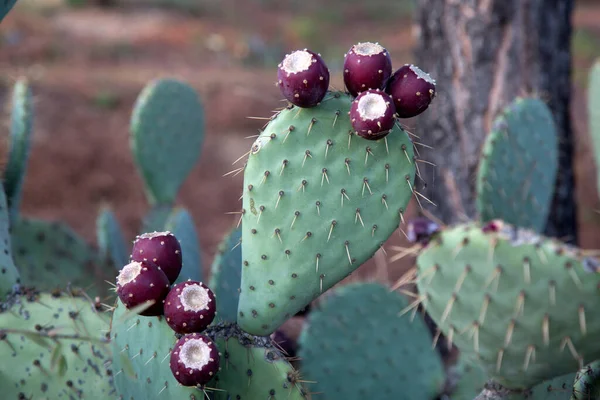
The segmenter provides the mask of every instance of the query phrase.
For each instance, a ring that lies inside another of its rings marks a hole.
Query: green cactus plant
[[[100,254],[106,262],[110,262],[114,268],[119,269],[128,262],[128,250],[121,228],[117,219],[113,212],[108,206],[104,206],[100,211],[96,223],[96,233],[98,245],[100,250]]]
[[[219,300],[217,303],[217,320],[223,322],[235,322],[237,318],[237,313],[239,298],[239,292],[241,280],[242,255],[241,248],[242,233],[240,228],[234,228],[227,234],[219,245],[217,252],[212,264],[209,285],[215,293]]]
[[[583,400],[596,399],[600,398],[600,360],[597,360],[592,363],[579,370],[576,374],[573,385],[573,393],[570,400]]]
[[[300,347],[298,355],[301,361],[301,369],[307,380],[316,382],[311,388],[324,400],[341,400],[364,399],[376,392],[381,399],[432,399],[442,392],[445,381],[444,367],[437,351],[432,348],[432,336],[422,318],[417,314],[413,320],[410,314],[401,311],[410,308],[408,299],[383,285],[374,283],[356,283],[343,286],[330,294],[317,310],[310,313],[299,341]]]
[[[594,334],[600,330],[600,321],[593,311],[599,299],[600,274],[598,260],[583,256],[580,250],[538,235],[532,231],[493,221],[483,227],[472,223],[445,228],[422,250],[417,259],[418,290],[429,314],[447,336],[451,337],[464,356],[476,358],[485,369],[489,377],[509,389],[527,389],[544,380],[576,371],[588,362],[600,358],[600,352]]]
[[[495,219],[500,219],[508,223],[540,232],[544,230],[550,209],[558,167],[558,141],[557,130],[550,110],[544,102],[536,98],[517,98],[503,110],[493,123],[492,131],[486,138],[478,171],[476,190],[476,203],[481,222],[485,222]]]
[[[0,189],[0,240],[0,267],[0,304],[1,304],[5,296],[13,291],[16,285],[20,283],[21,278],[19,270],[16,267],[13,260],[12,253],[11,239],[9,231],[9,213],[5,191]]]
[[[330,92],[318,106],[308,109],[290,106],[273,117],[252,146],[244,173],[242,224],[242,256],[243,260],[241,290],[237,320],[242,329],[255,335],[269,335],[287,319],[351,273],[374,254],[400,224],[404,210],[413,194],[415,163],[412,143],[407,133],[397,126],[384,138],[377,141],[367,140],[354,134],[348,114],[352,100],[350,96],[341,92]]]
[[[199,241],[194,222],[189,212],[184,209],[174,209],[165,224],[165,229],[173,233],[179,240],[182,250],[183,264],[179,279],[175,282],[181,282],[184,280],[190,279],[198,281],[203,281],[202,277],[203,273],[200,250],[198,246]]]
[[[89,302],[85,297],[63,292],[45,293],[28,290],[11,297],[0,310],[0,336],[2,343],[0,351],[5,361],[0,364],[0,383],[3,399],[26,399],[52,400],[62,398],[109,398],[114,397],[109,363],[111,356],[107,343],[108,321],[105,315],[99,312],[96,305]]]

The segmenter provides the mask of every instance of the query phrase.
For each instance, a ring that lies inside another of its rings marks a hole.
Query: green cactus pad
[[[573,392],[571,400],[581,400],[600,399],[600,360],[597,360],[578,371],[574,379]]]
[[[80,237],[69,227],[60,223],[41,220],[20,218],[12,228],[12,250],[15,263],[19,267],[23,284],[42,290],[51,290],[68,286],[83,289],[92,296],[107,296],[109,287],[105,280],[113,281],[116,275],[113,268],[109,268],[94,248]]]
[[[373,283],[357,283],[344,286],[332,293],[320,308],[310,313],[305,327],[299,339],[300,349],[298,355],[302,363],[301,368],[307,380],[315,383],[310,387],[324,400],[348,400],[369,398],[373,393],[378,393],[378,397],[388,399],[432,399],[443,390],[445,379],[444,367],[437,351],[432,348],[433,339],[424,321],[418,314],[411,320],[411,313],[400,314],[410,303],[406,298],[384,286]]]
[[[101,254],[107,262],[111,263],[115,269],[119,271],[122,267],[128,263],[130,252],[124,238],[121,228],[117,219],[113,212],[108,207],[104,207],[100,212],[97,218],[96,224],[98,245],[100,249]]]
[[[218,251],[212,264],[210,281],[209,286],[214,292],[217,298],[217,315],[215,320],[226,322],[235,322],[236,320],[239,298],[239,291],[241,279],[241,267],[242,263],[241,248],[241,238],[242,234],[241,229],[237,228],[228,233],[218,247]]]
[[[500,221],[494,221],[483,228],[473,223],[443,229],[418,256],[418,289],[425,302],[427,311],[446,336],[452,336],[454,342],[465,357],[478,358],[490,377],[509,389],[525,389],[545,380],[576,371],[588,362],[600,358],[600,349],[597,345],[597,337],[600,332],[600,316],[595,312],[600,296],[599,260],[583,257],[579,250],[538,235],[532,231],[515,228]]]
[[[9,293],[12,292],[14,285],[20,283],[20,274],[15,265],[13,260],[11,244],[13,240],[10,235],[9,230],[9,218],[7,202],[4,190],[0,189],[0,303],[4,300],[4,296]]]
[[[20,79],[14,86],[12,95],[10,123],[10,145],[7,164],[4,173],[4,187],[10,208],[11,220],[16,217],[19,208],[23,182],[25,178],[31,143],[31,136],[33,128],[34,114],[33,102],[31,89],[29,84],[26,80]]]
[[[482,159],[478,171],[476,189],[476,205],[482,221],[487,222],[494,219],[501,219],[508,223],[513,224],[540,232],[544,230],[551,205],[558,165],[558,136],[552,114],[544,102],[534,98],[518,98],[506,108],[502,114],[494,122],[492,130],[484,143]]]
[[[165,229],[170,232],[179,240],[182,251],[182,260],[183,264],[182,269],[176,283],[182,282],[190,279],[198,281],[202,281],[202,270],[201,255],[199,245],[199,239],[193,219],[187,210],[183,209],[175,209],[170,216],[165,225]]]
[[[10,309],[0,313],[0,331],[3,335],[0,352],[3,361],[0,365],[0,384],[3,399],[34,399],[38,400],[110,398],[115,398],[109,367],[111,355],[107,342],[108,321],[100,315],[95,306],[85,299],[67,294],[34,293],[30,292],[11,299]]]
[[[149,211],[144,217],[142,222],[141,233],[151,232],[158,231],[163,231],[167,222],[173,211],[172,205],[160,205],[152,207]]]
[[[488,379],[484,369],[479,364],[470,362],[463,357],[461,357],[457,365],[451,369],[451,373],[458,375],[458,379],[449,396],[451,400],[473,400],[483,389]]]
[[[136,102],[131,118],[130,126],[131,136],[131,147],[137,166],[144,181],[149,200],[153,204],[169,204],[174,202],[179,189],[199,158],[204,138],[204,110],[196,91],[186,83],[173,79],[159,79],[149,83],[140,94]]]
[[[597,189],[600,196],[600,58],[598,58],[591,70],[589,75],[588,96],[588,112],[590,136],[591,136],[595,158],[597,174]]]
[[[181,386],[174,377],[169,366],[170,353],[177,340],[174,332],[161,317],[146,317],[137,315],[134,311],[128,311],[118,299],[111,323],[111,348],[114,355],[113,364],[114,383],[118,394],[121,398],[130,400],[163,399],[191,399],[202,400],[205,396],[200,389]]]
[[[412,142],[405,131],[396,126],[385,139],[370,141],[353,134],[348,114],[352,99],[348,94],[336,92],[327,95],[320,105],[309,109],[289,107],[275,116],[252,146],[244,173],[242,233],[242,280],[237,322],[245,331],[258,335],[267,335],[273,332],[288,318],[302,309],[318,296],[346,277],[372,256],[397,228],[411,196],[415,171]]]
[[[4,19],[7,14],[11,11],[15,4],[16,4],[17,0],[3,0],[1,4],[0,5],[0,22]]]
[[[299,383],[300,375],[268,338],[254,337],[243,332],[234,324],[221,324],[209,329],[206,334],[214,340],[218,347],[221,355],[221,369],[215,379],[207,385],[207,390],[214,400],[245,399],[283,399],[292,400],[307,399],[307,390]],[[208,387],[215,389],[214,391],[209,391]]]

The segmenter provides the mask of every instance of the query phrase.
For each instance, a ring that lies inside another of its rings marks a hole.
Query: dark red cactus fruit
[[[407,64],[394,72],[388,81],[386,85],[385,91],[393,97],[397,115],[402,118],[410,118],[419,115],[427,109],[435,96],[436,83],[431,76],[412,64]]]
[[[313,107],[319,104],[326,94],[329,87],[330,77],[329,71],[324,61],[320,55],[311,51],[305,49],[303,50],[297,50],[285,56],[283,60],[278,66],[278,85],[283,95],[288,101],[297,106],[305,108]]]
[[[431,236],[440,229],[438,224],[424,217],[415,217],[408,222],[407,231],[407,237],[410,242],[416,243],[427,244]]]
[[[388,94],[378,89],[370,89],[359,94],[353,102],[349,113],[352,126],[358,135],[369,140],[377,140],[385,137],[394,126],[395,120],[394,116],[395,110],[392,98]]]
[[[153,262],[159,266],[167,276],[171,285],[175,282],[179,276],[182,266],[182,255],[180,243],[172,233],[167,232],[155,232],[145,233],[136,237],[132,248],[131,259],[134,261],[139,261],[148,260]]]
[[[163,301],[169,292],[170,283],[165,273],[155,264],[150,261],[145,260],[141,261],[133,261],[123,267],[120,272],[117,278],[117,294],[125,306],[130,309],[152,301],[152,305],[138,314],[145,316],[158,316],[163,314]]]
[[[369,89],[383,89],[392,72],[392,63],[391,58],[387,50],[377,43],[365,42],[353,45],[345,55],[344,66],[344,82],[349,93],[353,96],[357,96],[359,93]]]
[[[217,346],[209,337],[195,333],[182,336],[176,343],[171,353],[170,360],[170,368],[176,380],[184,386],[194,386],[207,384],[219,370],[220,362],[220,357]]]
[[[164,313],[167,323],[175,332],[183,334],[204,331],[213,320],[216,314],[216,305],[215,296],[211,289],[201,282],[189,280],[188,281],[179,283],[173,286],[164,300]]]
[[[493,233],[498,232],[502,229],[504,224],[502,220],[492,220],[488,222],[482,227],[482,231],[485,233]]]

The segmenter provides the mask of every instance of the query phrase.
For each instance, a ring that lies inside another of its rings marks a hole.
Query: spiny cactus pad
[[[399,225],[404,211],[412,195],[415,166],[412,142],[405,131],[396,126],[384,139],[372,141],[354,135],[348,115],[352,99],[348,94],[330,91],[320,105],[307,109],[290,106],[276,115],[253,144],[245,167],[242,220],[242,277],[238,323],[246,332],[258,335],[267,335],[275,331],[284,321],[352,272],[375,253]]]
[[[12,239],[9,232],[9,216],[6,196],[4,190],[0,189],[0,302],[4,301],[4,296],[8,293],[12,291],[15,284],[20,283],[21,278],[19,272],[15,266],[12,255],[12,249],[11,247]]]
[[[131,147],[136,163],[144,181],[149,200],[153,204],[168,204],[173,203],[180,187],[199,158],[204,138],[204,110],[196,91],[186,83],[173,79],[159,79],[149,83],[140,94],[136,102],[131,118],[130,126],[131,136]]]
[[[296,400],[308,398],[307,391],[299,382],[300,376],[277,348],[271,342],[269,338],[259,337],[254,337],[243,332],[234,324],[221,324],[209,329],[206,334],[214,340],[219,348],[221,355],[221,370],[215,379],[206,386],[217,390],[211,391],[207,390],[214,400],[221,400],[238,399],[242,400],[265,399],[279,399]]]
[[[97,239],[101,254],[107,262],[111,263],[115,269],[119,270],[128,263],[129,255],[129,251],[120,226],[116,217],[109,207],[105,207],[101,209],[96,221]]]
[[[211,269],[211,276],[209,286],[214,291],[217,298],[217,315],[215,321],[228,322],[235,322],[237,313],[239,297],[239,291],[241,279],[242,256],[241,245],[242,233],[240,227],[228,233],[220,244]]]
[[[478,171],[476,189],[476,204],[481,220],[485,222],[495,219],[501,219],[508,223],[541,232],[545,227],[550,209],[558,166],[558,136],[552,114],[545,103],[535,98],[518,98],[506,108],[500,116],[494,121],[492,130],[484,143],[482,158]]]
[[[0,384],[3,399],[34,399],[45,400],[91,398],[114,398],[111,376],[107,368],[111,356],[107,342],[108,321],[100,315],[95,306],[84,298],[76,297],[63,293],[52,294],[29,292],[11,299],[10,309],[0,312],[0,332],[2,339],[0,350],[3,361],[0,365]]]
[[[202,281],[203,272],[201,260],[201,255],[199,245],[199,240],[194,221],[189,212],[184,209],[175,209],[169,217],[165,225],[165,229],[170,232],[179,240],[182,254],[182,268],[176,283],[182,282],[191,279],[197,281]]]
[[[441,392],[445,381],[444,367],[438,353],[432,347],[432,337],[420,315],[411,320],[410,313],[399,315],[411,303],[403,296],[375,283],[359,283],[344,286],[330,295],[320,309],[309,313],[306,327],[300,337],[300,350],[298,355],[302,363],[301,368],[307,380],[315,383],[311,387],[322,400],[341,400],[366,399],[376,392],[380,398],[393,399],[431,399]]]
[[[581,369],[576,374],[574,379],[572,400],[581,400],[600,399],[600,360],[597,360]]]
[[[12,94],[10,114],[10,134],[8,162],[4,172],[4,186],[10,209],[11,219],[15,218],[18,212],[23,182],[25,177],[27,164],[29,158],[31,135],[33,127],[34,114],[32,94],[28,81],[21,79],[15,83]]]
[[[197,388],[181,386],[174,377],[169,367],[170,353],[177,340],[175,333],[167,324],[163,317],[146,317],[137,315],[134,311],[128,311],[118,299],[111,323],[111,348],[114,355],[113,360],[113,367],[114,381],[117,393],[122,399],[141,400],[160,398],[171,399],[204,399],[204,393]]]
[[[598,260],[583,256],[579,250],[541,236],[530,230],[517,229],[500,221],[494,221],[483,228],[474,223],[449,227],[437,234],[418,256],[418,290],[424,300],[427,311],[444,333],[453,340],[464,356],[478,359],[492,379],[511,389],[526,389],[544,380],[576,371],[586,363],[600,357],[600,349],[597,345],[597,336],[600,331],[600,319],[595,311],[600,297],[600,277]]]
[[[479,364],[470,362],[463,357],[462,356],[459,360],[457,365],[450,369],[452,375],[458,375],[456,383],[452,389],[449,396],[451,400],[473,400],[483,389],[488,379],[484,369]]]
[[[600,172],[600,58],[598,58],[591,70],[589,75],[588,96],[588,107],[589,129],[595,155],[596,170]],[[597,186],[598,192],[600,195],[600,173],[597,173]]]
[[[50,290],[69,286],[83,289],[92,296],[108,294],[109,287],[105,280],[114,281],[114,269],[106,267],[98,252],[80,237],[69,227],[60,223],[28,218],[19,218],[12,228],[12,250],[15,263],[19,267],[23,284],[34,286],[38,289]]]
[[[159,205],[151,208],[148,212],[143,219],[140,233],[159,231],[164,231],[166,224],[173,212],[173,209],[171,205]]]

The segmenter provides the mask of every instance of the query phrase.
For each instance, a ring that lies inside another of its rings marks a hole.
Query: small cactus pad
[[[516,228],[500,221],[494,221],[483,228],[476,224],[468,224],[445,228],[434,236],[418,257],[418,290],[423,299],[427,311],[446,336],[451,337],[463,356],[478,359],[490,377],[506,387],[513,389],[526,389],[546,379],[576,371],[587,362],[600,358],[600,349],[597,345],[597,337],[600,332],[600,318],[595,310],[600,299],[600,285],[599,260],[583,256],[580,250],[538,235],[533,231]]]
[[[199,158],[204,138],[204,110],[196,91],[186,83],[171,79],[159,79],[149,83],[140,94],[136,102],[131,118],[130,126],[131,136],[131,146],[135,161],[144,181],[150,204],[169,204],[174,202],[179,189]]]
[[[243,330],[256,335],[269,335],[287,319],[352,272],[372,256],[397,228],[411,196],[415,171],[413,145],[407,133],[397,126],[384,138],[378,141],[366,140],[354,134],[348,115],[352,100],[349,95],[339,92],[330,92],[319,106],[309,109],[289,107],[276,115],[253,144],[245,169],[242,220],[242,282],[237,322]]]
[[[214,292],[217,298],[217,313],[215,321],[228,322],[235,322],[237,313],[239,297],[239,291],[241,279],[242,254],[241,247],[241,241],[242,233],[240,227],[228,233],[218,247],[218,251],[212,264],[209,286]]]
[[[96,225],[98,247],[99,247],[101,256],[117,270],[118,270],[128,263],[129,255],[130,252],[127,247],[119,222],[114,214],[108,207],[104,207],[100,212],[97,218]]]
[[[471,363],[461,358],[456,366],[453,366],[450,370],[449,375],[457,375],[457,380],[455,385],[451,389],[448,397],[452,400],[473,400],[483,389],[487,381],[487,376],[484,369],[479,365],[475,363]]]
[[[300,337],[299,357],[302,363],[301,368],[307,381],[315,382],[311,387],[312,391],[319,393],[319,398],[325,400],[351,400],[366,399],[377,392],[379,398],[392,399],[432,399],[442,391],[445,380],[444,367],[437,351],[432,348],[433,337],[418,313],[412,321],[410,313],[400,315],[401,311],[409,306],[409,301],[401,295],[390,291],[387,287],[373,283],[356,283],[341,287],[329,296],[319,310],[314,310],[307,319],[307,324]]]
[[[0,22],[2,22],[2,21],[8,13],[14,6],[16,4],[17,0],[3,0],[0,4]]]
[[[111,348],[113,355],[113,373],[116,390],[120,398],[131,400],[163,399],[190,399],[201,400],[205,398],[203,392],[198,388],[181,386],[174,377],[169,366],[171,351],[174,347],[177,340],[175,333],[167,324],[163,317],[146,317],[137,315],[134,310],[128,310],[118,299],[111,323]]]
[[[579,400],[600,399],[600,360],[597,360],[586,366],[578,371],[574,379],[572,400]]]
[[[68,286],[82,288],[89,294],[93,296],[98,295],[103,296],[108,294],[109,285],[105,281],[114,281],[114,269],[107,267],[95,249],[69,227],[60,223],[28,218],[19,218],[11,229],[12,239],[12,250],[15,263],[19,267],[23,284],[33,286],[41,290],[50,290]]]
[[[539,232],[544,230],[550,209],[558,166],[558,136],[551,112],[541,100],[534,98],[518,98],[506,108],[502,114],[494,121],[492,130],[484,143],[482,159],[478,171],[476,189],[476,205],[482,221],[487,222],[493,219],[501,219],[508,223]]]
[[[11,245],[12,239],[9,232],[9,218],[7,202],[4,190],[0,189],[0,303],[3,301],[6,294],[11,292],[16,284],[20,283],[20,274],[13,261]]]
[[[594,65],[593,65],[589,75],[588,96],[588,108],[589,128],[595,156],[596,170],[600,171],[600,58],[598,58]],[[600,172],[597,173],[597,189],[600,196]]]
[[[107,341],[108,321],[101,315],[96,306],[84,298],[58,292],[53,294],[46,293],[26,292],[11,299],[8,310],[0,313],[0,333],[1,339],[0,354],[3,360],[0,364],[0,385],[3,399],[34,399],[39,400],[108,398],[114,398],[110,371],[107,370],[111,355]]]
[[[32,92],[29,84],[26,80],[22,79],[16,82],[13,89],[11,106],[10,125],[10,146],[7,164],[4,173],[4,186],[10,209],[11,219],[15,218],[18,212],[23,182],[26,174],[26,169],[30,151],[31,136],[33,128],[34,114]]]
[[[179,240],[182,254],[182,268],[178,277],[175,283],[183,282],[189,279],[198,281],[202,281],[203,271],[201,254],[199,246],[199,238],[193,218],[187,210],[180,208],[176,208],[170,215],[165,225],[165,230],[169,231]]]
[[[300,373],[296,371],[279,350],[272,343],[269,338],[251,336],[243,332],[234,324],[221,324],[209,329],[204,334],[214,339],[221,353],[221,370],[213,381],[207,384],[207,390],[214,400],[245,399],[249,400],[260,399],[276,399],[297,400],[309,398],[307,389],[300,383]],[[208,389],[215,388],[214,392]]]

